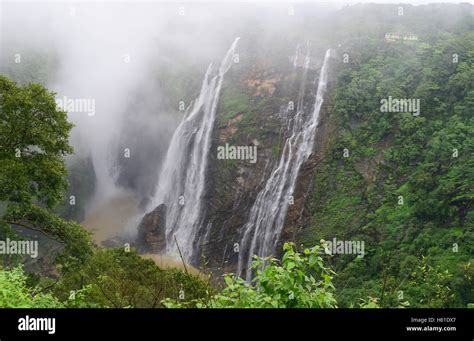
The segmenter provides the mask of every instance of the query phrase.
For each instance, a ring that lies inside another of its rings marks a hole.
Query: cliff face
[[[210,269],[215,273],[235,272],[239,254],[243,228],[248,219],[250,210],[261,190],[280,159],[285,141],[291,135],[290,124],[296,113],[296,109],[304,68],[304,60],[306,49],[288,50],[283,53],[275,54],[271,57],[248,53],[241,54],[239,63],[234,64],[226,76],[220,98],[212,135],[212,141],[207,172],[207,185],[203,200],[205,213],[203,221],[208,225],[207,233],[200,236],[197,242],[199,259],[198,264],[192,264]],[[331,109],[330,93],[334,83],[334,77],[330,76],[320,116],[313,152],[308,160],[301,166],[298,179],[288,211],[284,228],[276,249],[281,250],[280,244],[289,240],[294,240],[297,233],[309,222],[307,210],[307,199],[311,197],[313,175],[324,156],[331,128],[327,119]],[[161,252],[164,248],[164,225],[165,208],[161,205],[144,217],[139,227],[138,243],[147,252]],[[306,77],[306,90],[302,93],[305,113],[311,113],[314,109],[317,85],[325,51],[313,51]],[[256,149],[256,159],[222,158],[218,150],[224,147],[247,147]],[[337,63],[336,59],[332,57],[329,74],[333,76]],[[243,46],[240,51],[252,51]]]
[[[207,220],[211,226],[210,233],[201,240],[201,253],[206,260],[207,266],[217,272],[235,272],[243,226],[246,222],[251,208],[259,192],[265,184],[280,158],[284,143],[289,136],[288,123],[297,111],[284,112],[284,108],[293,100],[296,104],[302,67],[291,63],[289,55],[285,63],[277,58],[274,65],[257,65],[250,69],[234,70],[221,97],[217,118],[214,129],[208,174],[209,184],[205,200],[208,205]],[[279,243],[294,239],[296,233],[308,222],[306,210],[306,199],[310,197],[312,189],[312,178],[319,162],[324,156],[330,129],[327,118],[330,112],[330,96],[325,96],[319,122],[314,151],[307,162],[303,163],[284,226]],[[217,148],[226,145],[235,146],[257,146],[257,162],[253,163],[248,160],[223,160],[218,158]],[[313,109],[317,84],[323,54],[318,58],[313,58],[308,75],[308,81],[304,95],[306,106],[305,110],[309,112]],[[335,82],[330,76],[327,95]],[[277,250],[282,248],[278,245]]]
[[[472,182],[472,106],[474,93],[472,89],[472,27],[465,24],[471,21],[458,6],[411,7],[411,20],[401,23],[392,21],[394,7],[362,6],[344,10],[328,29],[336,33],[326,45],[339,46],[340,55],[333,60],[331,74],[322,109],[313,153],[300,169],[297,183],[279,242],[294,240],[299,245],[314,246],[322,239],[365,243],[367,252],[361,257],[350,252],[331,256],[328,263],[337,273],[335,284],[340,287],[338,302],[344,307],[357,305],[362,294],[381,298],[380,306],[400,306],[400,291],[416,306],[463,306],[472,301],[473,228],[474,224]],[[204,202],[206,233],[199,237],[201,263],[215,272],[236,272],[242,231],[253,205],[279,159],[289,132],[289,120],[295,113],[290,110],[280,110],[298,97],[301,64],[293,62],[294,51],[278,39],[272,41],[273,51],[262,50],[262,46],[240,46],[240,62],[232,67],[225,79],[213,132]],[[225,145],[258,147],[258,161],[219,159],[217,149]],[[386,112],[380,106],[381,100],[392,98],[419,100],[422,106],[421,114],[397,110]],[[324,51],[313,51],[307,80],[316,80]],[[389,41],[385,35],[401,30],[419,35],[419,41]],[[304,95],[305,103],[314,105],[316,83],[309,81]],[[438,291],[429,297],[432,287],[452,287],[453,296],[440,299]],[[441,20],[421,22],[415,18],[434,15]],[[375,11],[377,20],[362,21],[371,10]],[[444,21],[447,13],[459,22],[454,26]],[[439,280],[427,282],[426,269]],[[453,52],[462,57],[462,62],[452,61]]]

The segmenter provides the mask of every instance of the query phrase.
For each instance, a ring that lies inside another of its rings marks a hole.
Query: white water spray
[[[306,78],[309,62],[309,56],[306,57],[297,106],[297,112],[291,123],[292,134],[286,141],[278,164],[271,174],[264,187],[257,196],[256,200],[250,211],[249,218],[243,229],[243,235],[241,241],[237,272],[240,277],[245,270],[245,277],[248,282],[251,278],[253,272],[250,268],[253,254],[265,258],[273,253],[284,224],[288,209],[289,199],[293,194],[300,167],[312,153],[319,120],[319,116],[327,83],[328,73],[328,63],[331,51],[327,49],[320,73],[314,109],[311,115],[305,115],[303,101],[306,84]]]
[[[200,93],[191,110],[186,113],[185,117],[175,132],[170,143],[165,160],[160,172],[158,183],[150,210],[161,204],[165,204],[167,208],[166,215],[166,252],[172,255],[177,253],[177,243],[186,261],[191,263],[200,230],[203,224],[202,219],[202,197],[204,193],[206,178],[206,172],[211,142],[212,131],[220,93],[224,76],[231,66],[236,46],[239,38],[236,38],[224,58],[216,75],[211,78],[212,63],[208,68],[203,81]]]

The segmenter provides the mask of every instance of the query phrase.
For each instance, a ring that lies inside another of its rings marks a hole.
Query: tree
[[[66,171],[64,156],[73,152],[68,140],[70,131],[73,125],[67,121],[67,114],[56,107],[53,93],[48,92],[43,86],[33,83],[22,87],[5,77],[0,76],[0,162],[1,166],[0,181],[0,200],[19,203],[30,203],[36,200],[44,202],[49,207],[59,202],[62,192],[68,186],[65,181]]]
[[[66,254],[70,260],[80,260],[91,253],[91,242],[88,233],[77,224],[60,219],[51,213],[50,209],[62,199],[63,192],[67,186],[66,176],[67,172],[64,157],[74,151],[69,144],[69,133],[73,126],[67,119],[67,113],[58,109],[53,94],[39,84],[32,83],[21,87],[4,76],[0,77],[0,200],[7,205],[0,220],[0,235],[5,235],[14,225],[36,230],[64,244]]]

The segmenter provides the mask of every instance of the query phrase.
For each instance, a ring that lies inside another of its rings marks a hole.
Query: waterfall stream
[[[224,76],[233,63],[234,52],[239,39],[236,38],[223,59],[216,75],[210,77],[213,70],[212,63],[208,68],[203,80],[200,92],[191,109],[187,111],[183,120],[176,130],[171,140],[164,163],[161,169],[158,182],[150,209],[154,208],[161,204],[166,204],[166,253],[172,255],[176,254],[178,246],[186,262],[192,262],[197,238],[203,225],[202,216],[203,207],[202,202],[206,180],[206,172],[210,148],[212,131],[220,93]]]
[[[254,254],[264,258],[272,254],[284,225],[289,203],[289,199],[293,194],[297,180],[299,169],[312,153],[319,120],[319,116],[326,88],[328,75],[328,63],[331,52],[327,50],[320,72],[314,108],[313,112],[309,114],[305,113],[303,100],[306,84],[307,73],[310,57],[306,56],[295,116],[291,120],[291,135],[285,142],[280,160],[268,179],[265,185],[258,195],[250,211],[248,220],[243,228],[237,270],[239,276],[244,276],[248,282],[253,274],[250,265]]]

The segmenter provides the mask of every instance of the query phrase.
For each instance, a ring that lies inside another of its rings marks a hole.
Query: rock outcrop
[[[160,253],[165,249],[166,245],[165,233],[166,219],[166,205],[161,204],[152,211],[146,214],[143,218],[138,228],[138,232],[137,241],[141,252],[150,253]]]

